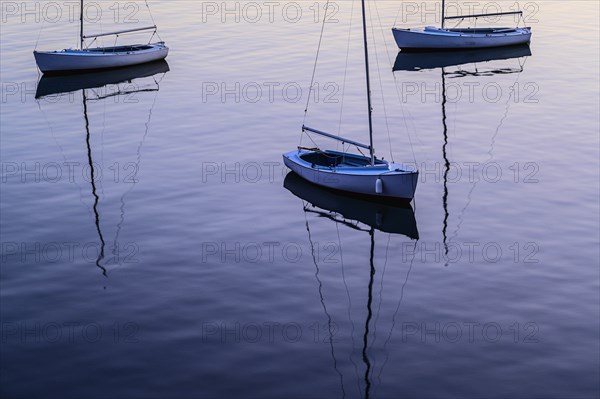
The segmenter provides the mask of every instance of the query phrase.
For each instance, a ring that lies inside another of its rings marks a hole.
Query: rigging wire
[[[459,19],[457,23],[456,21],[456,24],[450,29],[458,28],[456,27],[460,26],[465,19],[463,18],[461,19]]]
[[[309,91],[306,106],[304,112],[303,125],[305,123],[309,106],[314,83],[319,56],[324,32],[325,24],[326,24],[329,7],[330,0],[326,0],[325,9],[323,21],[321,28],[319,40],[312,73],[311,82],[309,87]],[[305,132],[302,129],[300,137],[300,146],[302,143],[302,139]]]
[[[34,51],[37,50],[37,49],[41,35],[42,32],[44,28],[45,24],[45,18],[42,18],[42,22],[40,28],[34,49]]]
[[[376,38],[373,21],[373,14],[371,11],[371,2],[369,2],[369,16],[371,24],[371,30],[373,38],[373,44],[378,75],[379,84],[381,93],[382,104],[388,137],[390,157],[393,163],[394,162],[394,158],[392,150],[392,145],[386,106],[383,86],[380,66],[378,53],[375,38]],[[381,21],[379,21],[380,27],[381,25]],[[375,3],[375,9],[377,6]],[[379,15],[378,11],[377,13],[378,17]]]
[[[347,222],[341,214],[342,221],[336,217],[337,213],[332,211],[328,213],[310,210],[308,204],[310,202],[302,200],[307,230],[309,235],[309,239],[313,256],[313,261],[315,261],[315,265],[318,267],[314,258],[314,247],[311,236],[308,220],[306,215],[310,212],[315,213],[321,217],[325,217],[335,222],[338,240],[338,244],[340,255],[342,279],[348,300],[348,320],[352,328],[351,329],[352,351],[349,358],[350,362],[354,365],[357,385],[358,390],[362,398],[362,392],[360,384],[360,379],[358,371],[358,367],[356,363],[353,359],[356,345],[354,337],[355,326],[351,316],[352,308],[352,302],[348,286],[346,279],[345,272],[339,227],[339,224],[362,231],[367,231],[359,228],[350,222]],[[343,380],[342,383],[342,391],[345,396],[345,390],[343,387]],[[323,301],[322,304],[325,306]]]
[[[315,276],[319,285],[319,290],[320,301],[327,318],[328,318],[328,323],[329,341],[331,349],[331,353],[333,360],[334,364],[334,368],[336,372],[340,377],[341,388],[344,399],[346,397],[346,393],[344,387],[344,383],[343,374],[339,370],[337,366],[337,361],[334,350],[333,340],[332,321],[332,317],[328,311],[325,302],[323,294],[323,285],[319,275],[320,270],[318,264],[315,254],[314,244],[312,238],[309,224],[307,214],[307,206],[302,199],[304,212],[306,229],[307,229],[309,241],[311,248],[311,255],[316,269]]]
[[[157,26],[157,25],[153,16],[152,12],[148,3],[148,0],[145,0],[145,4],[148,10],[148,12],[152,21],[152,22],[155,27]],[[155,28],[155,29],[151,38],[150,37],[150,42],[155,33],[161,42],[164,40],[161,38],[157,28]]]
[[[362,391],[360,388],[358,369],[357,365],[353,358],[355,350],[356,345],[354,335],[355,330],[355,326],[351,316],[352,306],[351,296],[349,290],[345,275],[345,268],[344,264],[340,233],[339,229],[339,225],[340,224],[336,223],[336,227],[338,242],[338,246],[340,253],[340,260],[341,264],[342,278],[345,288],[348,300],[348,318],[350,322],[351,326],[352,351],[350,355],[350,361],[354,366],[356,378],[357,385],[362,398]]]
[[[59,149],[66,164],[68,161],[67,157],[63,148],[56,137],[55,131],[50,122],[46,113],[41,106],[39,99],[35,99],[39,110],[42,114],[45,121],[51,133],[53,139],[56,145]],[[80,195],[79,199],[81,203],[87,210],[90,216],[92,215],[92,209],[84,202],[83,197],[83,190],[80,184],[75,180],[75,184],[76,184],[79,190]]]
[[[402,118],[408,138],[415,167],[417,164],[416,157],[414,149],[413,139],[411,134],[411,130],[408,125],[407,118],[407,112],[410,116],[410,112],[404,108],[402,98],[398,86],[398,82],[395,73],[392,73],[394,80],[394,84],[402,115]],[[389,44],[386,40],[386,36],[382,28],[381,32],[384,43],[386,47],[386,53],[388,58],[389,63],[393,70],[394,63],[391,58],[389,50],[387,50],[389,48]],[[378,19],[379,25],[383,27],[383,26],[377,5],[375,5],[376,14]]]
[[[404,283],[402,285],[400,292],[400,297],[396,308],[392,318],[392,324],[387,338],[384,344],[383,349],[383,353],[386,353],[386,358],[382,366],[378,375],[378,382],[381,386],[381,376],[383,372],[384,368],[388,361],[390,352],[385,350],[391,338],[395,327],[396,321],[396,317],[403,301],[405,287],[409,279],[410,273],[411,273],[416,255],[416,251],[418,242],[418,238],[414,244],[412,252],[413,255],[411,259]]]
[[[142,150],[144,144],[149,131],[150,124],[156,103],[160,88],[160,83],[166,74],[166,71],[158,81],[153,75],[152,78],[157,86],[152,105],[150,108],[147,120],[145,124],[145,130],[142,139],[139,144],[137,150],[136,173],[134,176],[134,179],[137,175],[137,171],[139,171],[139,166],[141,162]],[[118,241],[121,229],[125,219],[125,199],[129,194],[135,188],[136,184],[132,184],[128,191],[121,197],[121,205],[120,209],[121,215],[119,223],[117,225],[117,230],[115,235],[114,246],[114,252],[118,246]]]
[[[398,19],[402,10],[402,7],[399,7],[394,22],[393,26],[394,28],[397,24]]]
[[[103,23],[102,22],[102,18],[99,19],[100,25],[100,32],[101,34],[104,33]],[[104,36],[100,36],[100,42],[102,47],[106,46],[105,45],[105,38]],[[118,37],[118,34],[116,39],[115,37],[115,44],[116,46],[116,41]],[[95,41],[99,38],[97,37],[93,39]],[[88,48],[92,45],[91,44],[86,47],[87,48]]]
[[[351,39],[351,35],[353,23],[354,7],[356,1],[352,0],[351,6],[350,23],[348,33],[346,54],[345,63],[344,75],[342,87],[342,96],[341,100],[339,121],[338,128],[338,135],[342,134],[341,133],[342,121],[343,117],[344,105],[345,93],[347,77],[348,66],[350,47]],[[336,149],[338,148],[336,145]],[[338,144],[339,147],[339,141]]]
[[[511,103],[511,101],[514,91],[511,91],[506,102],[505,107],[505,112],[500,121],[491,139],[490,148],[488,152],[488,159],[482,164],[488,163],[494,159],[493,153],[496,139],[505,120],[507,118]],[[458,217],[459,221],[454,231],[452,237],[449,239],[451,243],[458,235],[462,224],[464,220],[464,215],[466,211],[470,205],[472,200],[472,195],[477,185],[480,180],[476,180],[470,190],[467,196],[467,202],[461,211]],[[513,88],[519,81],[520,77],[520,73],[517,73],[517,76],[513,84]],[[527,56],[522,65],[523,68],[527,60]]]
[[[384,279],[388,261],[389,249],[392,234],[388,234],[388,239],[385,252],[385,259],[380,280],[379,301],[375,320],[373,324],[374,327],[372,344],[374,347],[377,339],[377,327],[383,301]],[[374,373],[376,361],[377,361],[377,357],[374,355],[372,355],[373,359],[373,370],[372,374]],[[375,391],[377,390],[377,386],[375,386]]]

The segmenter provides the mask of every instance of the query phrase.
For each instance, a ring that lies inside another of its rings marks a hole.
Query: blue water
[[[35,10],[35,2],[3,9],[0,44],[2,63],[0,222],[2,267],[0,271],[1,321],[0,392],[3,397],[330,397],[591,398],[600,394],[599,152],[598,3],[592,1],[527,3],[526,18],[534,33],[529,56],[415,71],[391,71],[398,53],[389,30],[401,9],[397,26],[435,25],[434,13],[423,20],[405,2],[379,1],[370,5],[376,154],[397,162],[416,163],[422,174],[411,208],[390,208],[348,200],[289,179],[280,155],[298,146],[320,27],[313,2],[280,2],[272,14],[264,3],[241,2],[238,11],[226,15],[219,2],[155,1],[150,3],[161,36],[171,48],[167,72],[84,90],[36,99],[39,77],[31,51],[76,46],[77,23],[64,14],[60,23],[52,23],[48,2],[39,3],[38,20],[19,6]],[[305,124],[364,141],[368,140],[358,1],[339,1],[326,28]],[[88,21],[89,30],[105,32],[121,26],[131,11],[138,27],[152,23],[146,9],[119,3],[100,2],[103,23]],[[335,148],[336,142],[314,138],[322,148]],[[252,10],[253,4],[261,6],[261,19]],[[508,11],[513,2],[497,2]],[[301,144],[314,145],[306,136]]]

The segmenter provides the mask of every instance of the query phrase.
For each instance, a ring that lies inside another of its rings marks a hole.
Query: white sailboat
[[[302,147],[282,155],[285,165],[300,176],[309,181],[318,185],[356,195],[374,197],[384,200],[411,200],[414,196],[418,180],[418,172],[415,168],[376,158],[373,145],[373,131],[371,97],[371,86],[369,68],[369,56],[367,34],[365,0],[362,0],[362,15],[364,46],[369,134],[370,141],[369,145],[303,125],[302,129],[303,133],[312,133],[330,138],[355,147],[369,150],[369,156],[359,155],[351,153]]]
[[[503,27],[495,28],[445,28],[445,20],[460,20],[484,17],[510,15],[517,15],[522,16],[522,11],[500,12],[495,13],[449,16],[445,16],[445,0],[442,0],[441,28],[429,26],[422,29],[391,28],[398,47],[404,51],[443,50],[471,49],[493,47],[510,46],[529,43],[531,39],[531,27],[518,28]]]
[[[85,39],[92,38],[96,39],[105,36],[117,36],[122,34],[145,31],[153,31],[152,38],[157,34],[157,25],[97,34],[84,34],[84,1],[80,1],[80,32],[79,39],[80,45],[79,49],[66,49],[59,51],[34,51],[33,53],[38,67],[42,73],[69,73],[81,71],[90,71],[131,66],[166,59],[169,49],[163,41],[152,43],[90,48],[85,46]]]

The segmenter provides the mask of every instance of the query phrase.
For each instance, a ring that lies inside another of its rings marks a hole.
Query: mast
[[[444,29],[445,21],[445,0],[442,0],[441,20],[441,28]]]
[[[84,32],[83,28],[84,16],[84,7],[83,0],[81,0],[80,3],[80,49],[83,50],[84,42]]]
[[[363,25],[364,47],[365,56],[366,78],[367,95],[368,111],[369,129],[370,145],[369,151],[370,150],[371,165],[373,166],[375,164],[373,144],[373,134],[372,113],[371,96],[370,79],[369,62],[369,58],[367,36],[366,17],[365,0],[362,0],[362,13]]]

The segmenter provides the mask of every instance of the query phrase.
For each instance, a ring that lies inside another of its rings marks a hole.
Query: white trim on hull
[[[393,28],[392,31],[396,42],[399,48],[405,50],[438,50],[467,49],[510,46],[521,44],[529,43],[531,38],[531,28],[498,28],[486,33],[484,29],[478,30],[474,29],[470,32],[457,30],[456,31],[431,27],[428,27],[422,30],[417,30]]]
[[[355,194],[386,199],[403,199],[410,200],[414,198],[418,180],[418,172],[413,168],[401,165],[394,165],[395,170],[390,170],[390,165],[385,161],[378,160],[376,166],[352,167],[329,167],[311,164],[300,157],[312,153],[312,151],[293,151],[283,155],[284,162],[287,167],[303,178],[315,184],[332,189],[350,192]],[[350,155],[333,151],[326,151],[332,155]],[[381,181],[380,193],[377,192],[377,180]],[[357,158],[365,158],[351,155]]]
[[[164,43],[152,43],[117,47],[116,49],[122,49],[126,51],[114,51],[115,48],[98,48],[82,50],[68,50],[49,52],[40,52],[34,51],[34,56],[39,69],[44,73],[52,73],[96,70],[122,67],[141,64],[149,62],[161,60],[167,57],[169,49]]]

